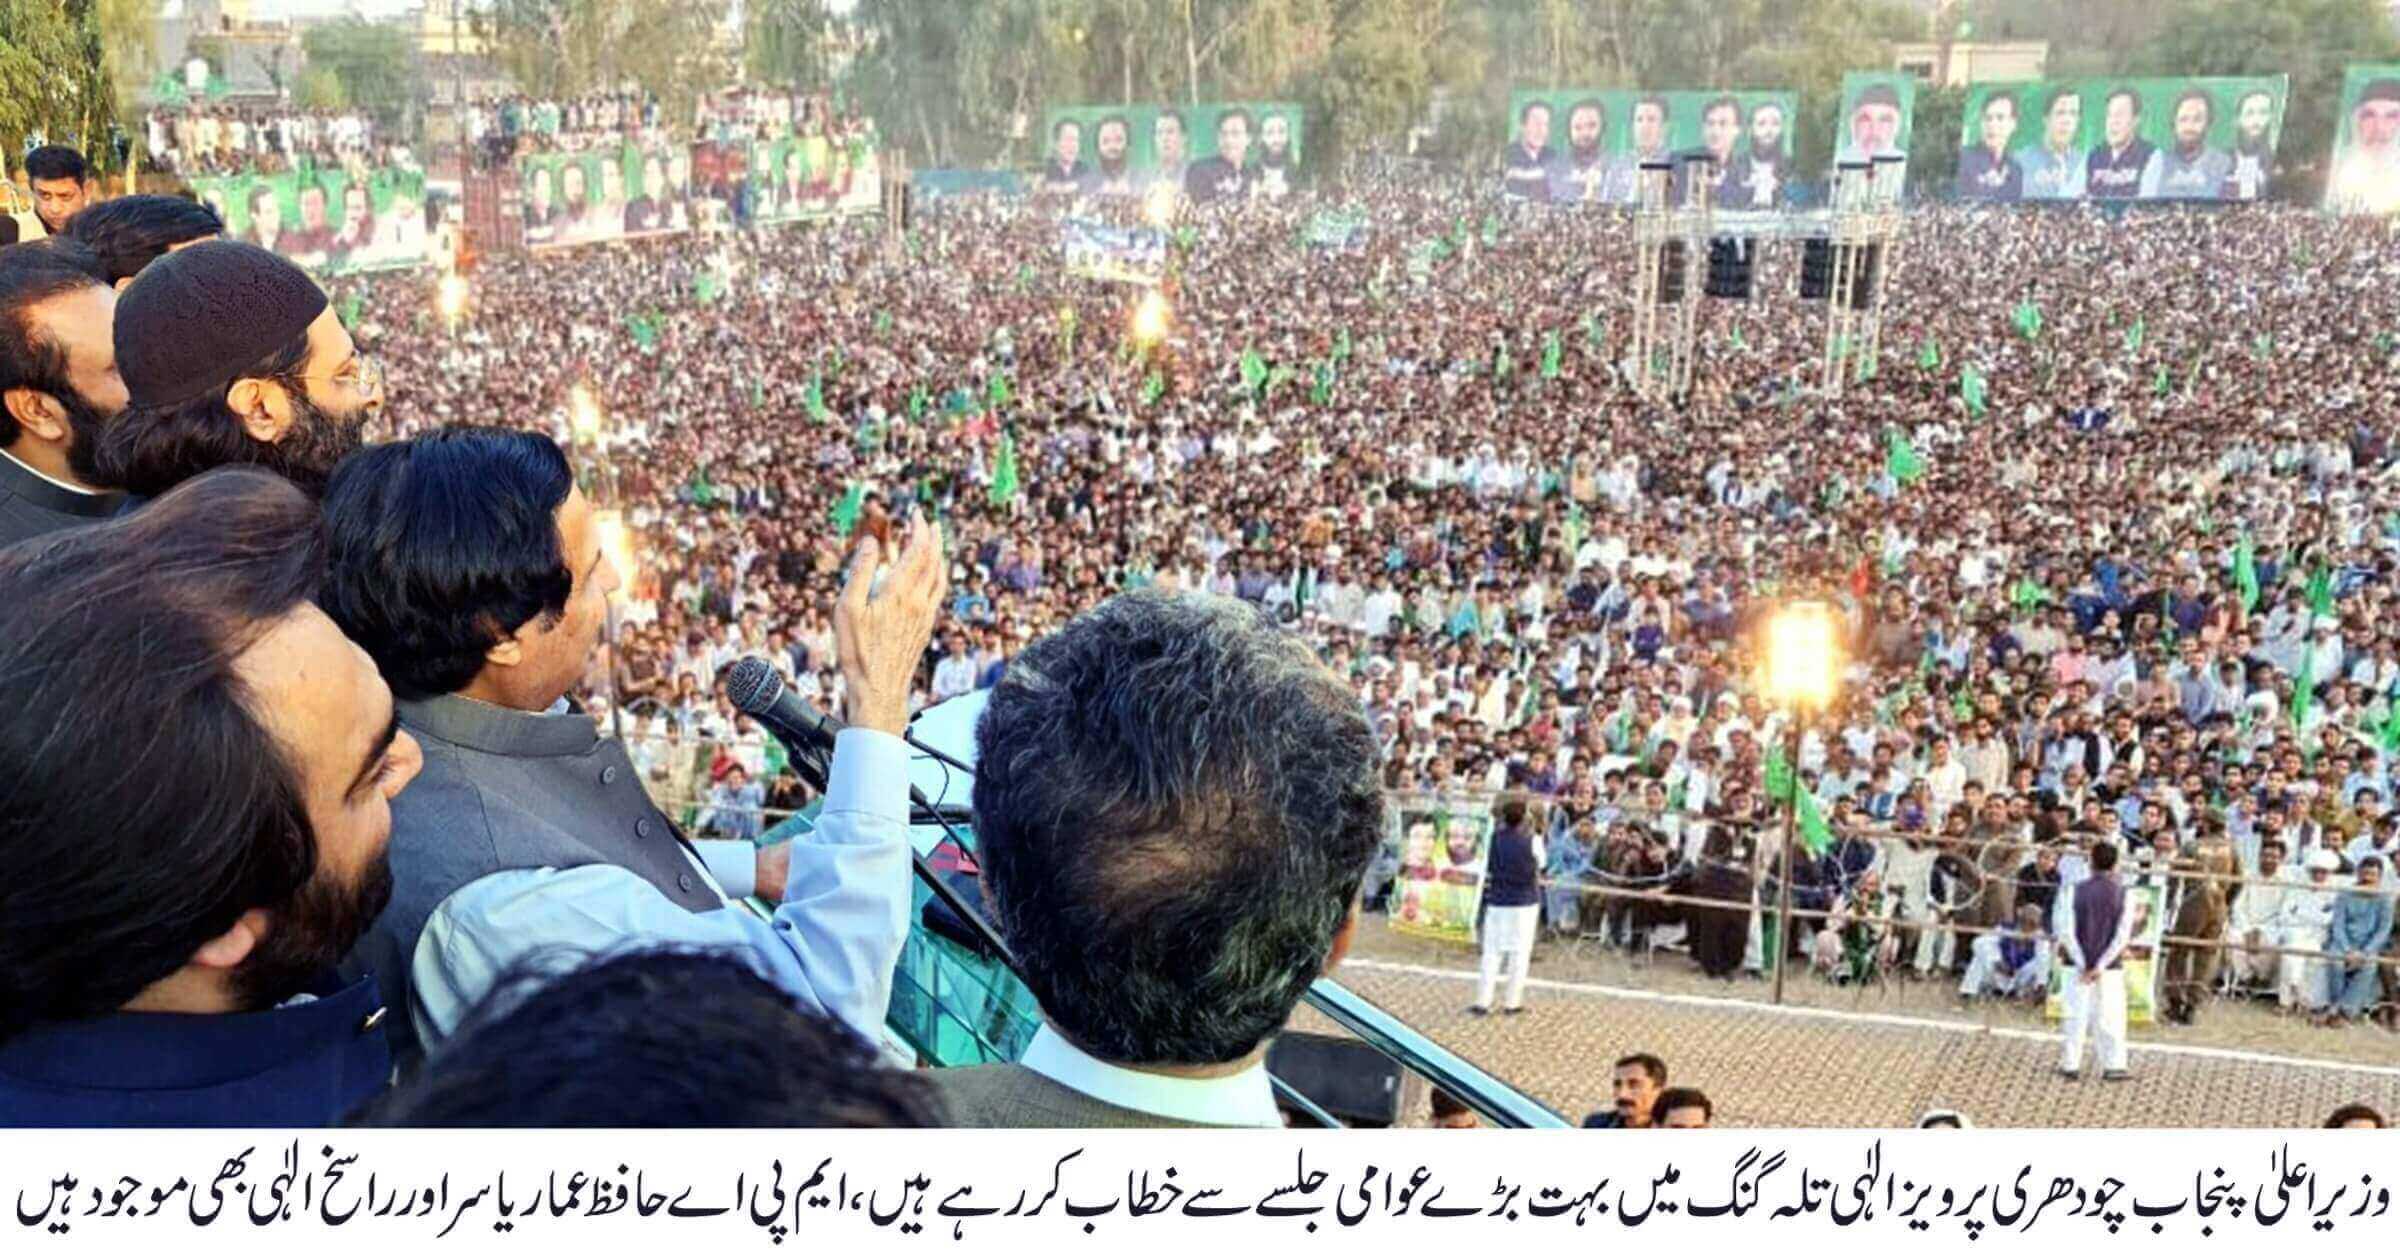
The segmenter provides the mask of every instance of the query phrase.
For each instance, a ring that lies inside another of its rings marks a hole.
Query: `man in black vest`
[[[850,728],[840,732],[818,821],[802,841],[690,843],[648,794],[622,743],[605,735],[571,699],[597,648],[618,574],[602,543],[602,527],[555,442],[533,433],[478,428],[445,430],[370,449],[342,465],[325,494],[334,557],[324,607],[374,659],[398,697],[398,721],[426,747],[424,777],[393,813],[393,898],[346,966],[381,977],[394,1006],[392,1049],[406,1072],[422,1047],[448,1035],[511,969],[546,954],[608,953],[630,942],[738,952],[772,982],[871,1041],[879,1038],[910,907],[905,728],[908,682],[923,654],[945,583],[937,533],[921,520],[878,597],[868,598],[881,547],[869,534],[834,618]],[[753,895],[784,906],[771,923],[737,902]]]
[[[2106,840],[2095,843],[2090,850],[2090,875],[2074,888],[2060,938],[2070,966],[2064,989],[2065,1012],[2061,1074],[2070,1079],[2079,1076],[2087,1037],[2096,1035],[2104,1080],[2128,1079],[2127,1010],[2123,955],[2130,937],[2131,915],[2127,908],[2125,890],[2117,875],[2118,849]]]
[[[141,513],[0,551],[0,819],[0,1126],[330,1126],[389,1083],[383,1005],[371,976],[336,981],[332,968],[389,897],[390,803],[417,774],[419,748],[393,721],[392,697],[370,661],[313,603],[327,566],[323,524],[314,503],[286,481],[252,469],[225,469],[196,478]]]
[[[1505,962],[1508,977],[1507,1002],[1502,1012],[1515,1015],[1524,1011],[1524,987],[1538,920],[1539,877],[1546,855],[1542,837],[1526,824],[1527,804],[1521,796],[1503,797],[1494,816],[1497,822],[1486,867],[1482,952],[1477,999],[1470,1011],[1479,1016],[1488,1014],[1499,974]]]

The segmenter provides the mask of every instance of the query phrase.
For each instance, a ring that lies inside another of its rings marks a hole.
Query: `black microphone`
[[[728,697],[737,709],[757,720],[785,746],[797,774],[820,794],[826,789],[836,737],[844,723],[820,711],[786,685],[772,664],[759,656],[747,656],[732,666],[725,677]]]

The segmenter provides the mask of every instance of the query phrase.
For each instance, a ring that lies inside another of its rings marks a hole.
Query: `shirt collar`
[[[1019,1064],[1065,1087],[1106,1104],[1177,1121],[1207,1125],[1279,1128],[1283,1125],[1263,1060],[1236,1074],[1211,1078],[1191,1078],[1146,1072],[1103,1061],[1083,1051],[1045,1023],[1032,1040]]]
[[[14,490],[18,495],[53,511],[96,518],[114,513],[120,496],[111,491],[96,491],[62,481],[52,477],[4,450],[0,450],[0,484]]]
[[[493,705],[452,693],[421,700],[402,700],[398,705],[399,716],[412,732],[429,734],[441,741],[496,755],[532,757],[581,756],[592,754],[602,740],[593,720],[577,710],[560,714],[527,712]]]

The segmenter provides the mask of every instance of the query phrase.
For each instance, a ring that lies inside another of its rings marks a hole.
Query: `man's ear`
[[[0,394],[0,409],[28,433],[43,441],[56,444],[67,442],[71,433],[64,408],[49,393],[21,386]]]
[[[226,392],[226,405],[236,415],[249,437],[263,444],[277,444],[292,422],[291,400],[283,385],[276,382],[254,377],[235,379]]]
[[[1321,974],[1329,977],[1340,966],[1352,949],[1360,922],[1360,903],[1355,899],[1331,943]]]
[[[265,909],[251,909],[242,914],[224,933],[203,943],[192,955],[188,964],[203,969],[229,971],[247,959],[270,929],[270,916]]]

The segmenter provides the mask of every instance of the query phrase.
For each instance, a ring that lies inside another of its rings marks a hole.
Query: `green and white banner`
[[[230,238],[258,244],[322,276],[422,266],[429,250],[424,208],[424,177],[420,170],[385,169],[356,180],[341,170],[304,170],[275,174],[194,178],[194,194],[220,214]]]
[[[2267,193],[2289,88],[2283,75],[2233,78],[2051,80],[2009,84],[1979,84],[1967,89],[1956,192],[1963,199],[2007,202],[2023,200],[2255,200]]]
[[[1794,91],[1643,90],[1568,89],[1514,92],[1510,99],[1511,135],[1502,162],[1503,190],[1517,199],[1555,204],[1635,204],[1639,199],[1638,171],[1645,162],[1673,162],[1678,155],[1706,151],[1714,160],[1716,205],[1740,209],[1773,209],[1787,201],[1799,118],[1798,97]]]
[[[2400,215],[2400,64],[2363,64],[2348,67],[2327,183],[2326,208],[2342,214]]]

